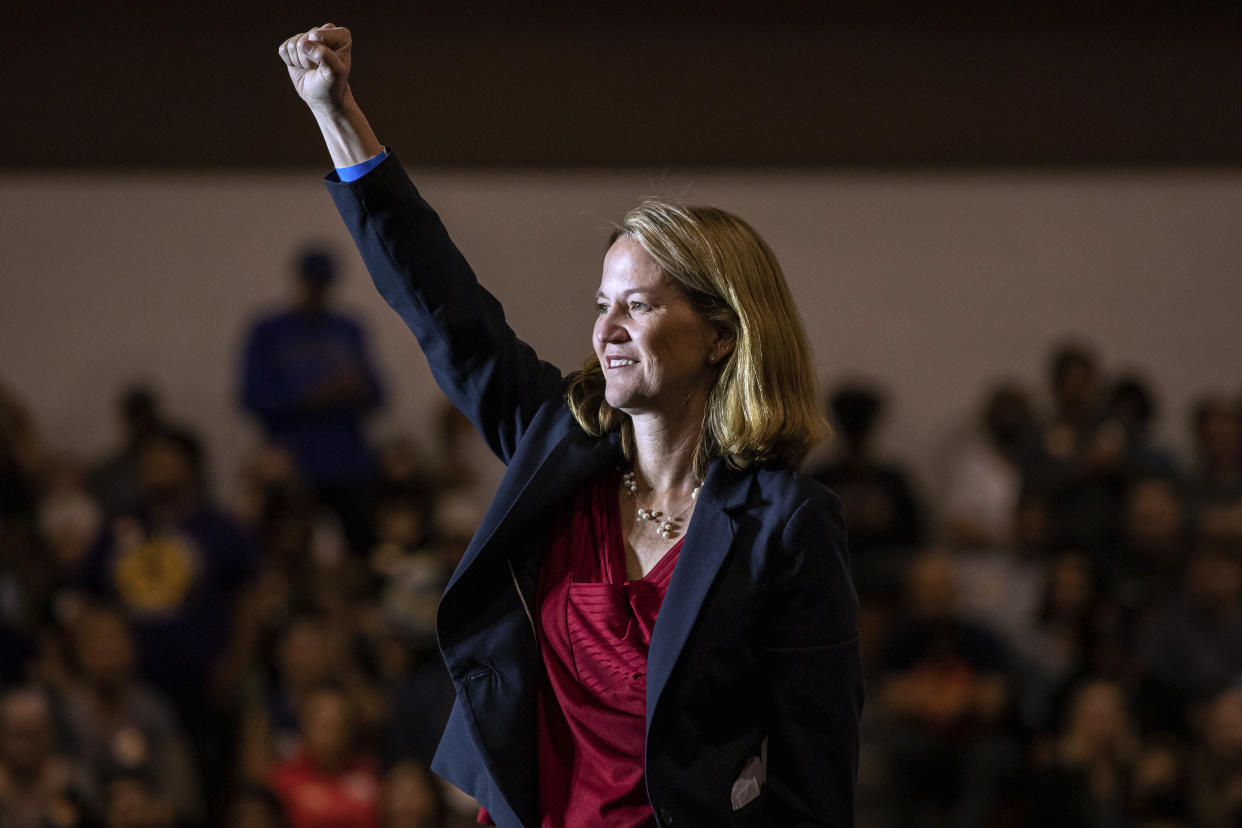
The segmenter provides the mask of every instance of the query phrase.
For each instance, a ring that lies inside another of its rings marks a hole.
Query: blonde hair
[[[708,321],[733,332],[734,349],[722,360],[708,398],[694,465],[701,479],[711,461],[719,456],[737,469],[772,460],[796,468],[813,445],[830,432],[817,403],[813,363],[805,331],[774,253],[747,222],[723,210],[651,198],[637,203],[616,226],[609,242],[623,236],[632,238],[682,289]],[[604,401],[605,378],[594,352],[569,382],[566,401],[582,429],[594,436],[620,430],[625,457],[634,455],[631,418]]]

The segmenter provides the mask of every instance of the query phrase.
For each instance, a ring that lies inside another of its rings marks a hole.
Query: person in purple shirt
[[[198,441],[184,431],[166,429],[148,438],[137,459],[142,502],[136,513],[117,517],[101,532],[83,564],[79,583],[89,595],[118,608],[132,629],[140,677],[169,698],[187,732],[201,774],[203,791],[221,791],[230,778],[233,751],[229,701],[236,685],[238,670],[233,634],[238,599],[253,579],[258,565],[258,552],[242,528],[213,502],[207,490],[204,455]],[[206,797],[206,825],[218,824],[219,797]]]
[[[250,331],[245,348],[241,396],[244,407],[260,419],[270,440],[290,452],[306,480],[314,487],[318,501],[338,514],[351,549],[360,556],[369,550],[370,524],[367,493],[374,474],[374,459],[362,430],[363,418],[381,405],[384,393],[359,324],[329,308],[329,297],[336,270],[332,257],[323,250],[309,249],[301,254],[297,267],[298,297],[294,307],[261,317]]]

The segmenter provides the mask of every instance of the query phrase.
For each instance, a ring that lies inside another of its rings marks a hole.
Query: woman
[[[296,89],[315,115],[338,171],[327,183],[380,291],[418,338],[439,384],[507,464],[505,478],[440,602],[438,639],[458,696],[432,769],[476,797],[497,825],[851,825],[862,691],[856,629],[856,600],[848,573],[839,502],[829,491],[792,471],[822,430],[805,336],[772,253],[748,225],[722,211],[646,201],[625,217],[604,260],[591,357],[583,370],[565,378],[513,335],[495,298],[481,288],[435,215],[375,136],[348,89],[351,41],[347,30],[327,25],[288,39],[279,49]]]

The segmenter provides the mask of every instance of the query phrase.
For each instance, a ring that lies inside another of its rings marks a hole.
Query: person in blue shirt
[[[332,257],[323,250],[309,249],[301,254],[297,267],[298,298],[293,308],[261,317],[250,331],[245,348],[241,396],[244,407],[260,420],[270,440],[290,452],[306,480],[314,487],[318,501],[337,513],[352,551],[360,555],[369,552],[370,520],[367,503],[375,469],[374,457],[363,435],[363,419],[383,403],[383,391],[360,325],[330,308],[329,297],[336,270]]]

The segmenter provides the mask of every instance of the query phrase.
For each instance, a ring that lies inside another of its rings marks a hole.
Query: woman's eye
[[[631,301],[630,306],[631,310],[646,310],[649,306],[645,303],[637,301]]]
[[[608,308],[606,304],[598,302],[594,304],[594,308],[597,313],[601,315],[607,312]]]

